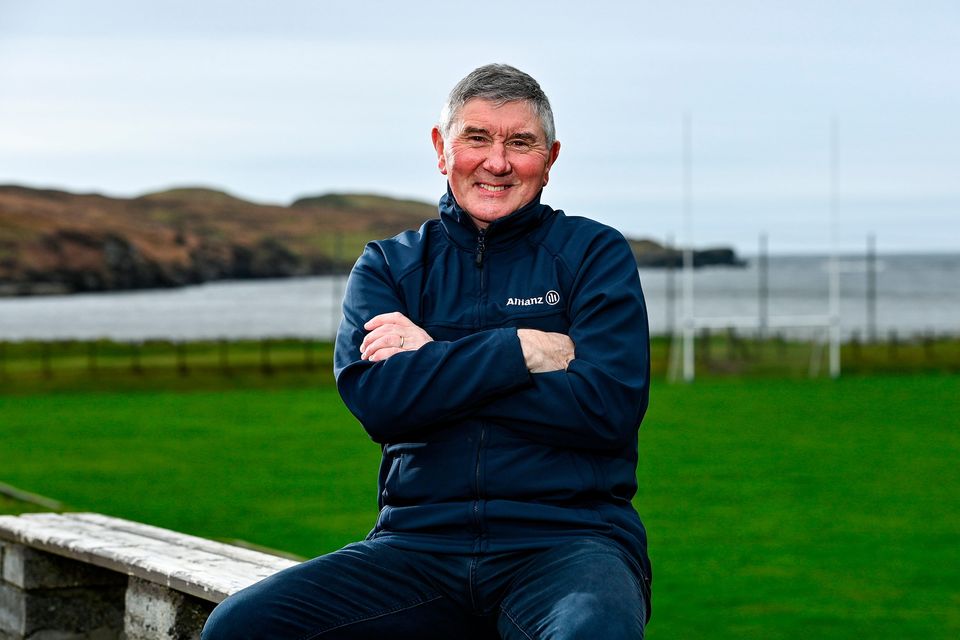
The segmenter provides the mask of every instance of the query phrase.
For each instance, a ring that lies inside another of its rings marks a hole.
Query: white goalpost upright
[[[830,229],[831,244],[829,297],[830,321],[829,334],[830,338],[829,361],[829,368],[831,377],[835,378],[839,377],[841,368],[840,355],[841,328],[840,321],[840,273],[838,255],[838,210],[839,156],[838,123],[835,116],[831,121],[830,138]]]
[[[690,114],[685,114],[683,120],[683,212],[684,234],[687,245],[683,253],[683,379],[688,382],[693,381],[695,374],[694,346],[695,340],[695,327],[693,264],[693,227],[692,204],[692,147]]]

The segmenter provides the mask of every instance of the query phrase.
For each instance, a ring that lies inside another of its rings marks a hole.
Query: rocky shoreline
[[[129,199],[0,185],[0,297],[170,288],[228,279],[236,280],[346,274],[368,239],[389,237],[403,230],[418,228],[423,221],[436,215],[434,205],[379,196],[334,194],[300,199],[289,206],[263,205],[239,199],[222,192],[198,188],[172,190]],[[681,267],[684,250],[661,245],[649,240],[630,240],[639,267],[651,268]],[[731,248],[714,248],[694,251],[694,267],[744,265]]]

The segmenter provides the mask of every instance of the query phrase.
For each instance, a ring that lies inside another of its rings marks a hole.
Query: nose
[[[484,168],[492,174],[497,175],[504,175],[510,173],[511,167],[506,151],[505,145],[498,141],[493,143],[490,147],[484,163]]]

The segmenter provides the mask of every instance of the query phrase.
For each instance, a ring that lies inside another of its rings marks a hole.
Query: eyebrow
[[[490,137],[490,132],[486,129],[481,127],[469,126],[465,126],[461,131],[461,135],[467,135],[482,134]]]
[[[466,136],[480,134],[484,135],[488,137],[492,137],[492,134],[486,129],[482,127],[471,126],[467,125],[462,130],[460,134]],[[509,136],[508,139],[519,139],[531,142],[537,141],[537,137],[534,133],[526,131],[520,131]]]

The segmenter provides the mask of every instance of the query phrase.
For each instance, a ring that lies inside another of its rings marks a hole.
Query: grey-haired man
[[[508,65],[488,65],[472,71],[453,90],[431,134],[441,173],[448,178],[438,218],[389,240],[370,243],[351,272],[335,352],[335,372],[342,399],[383,451],[379,477],[379,519],[365,540],[280,573],[229,598],[212,614],[202,638],[400,638],[641,639],[649,613],[650,573],[644,528],[630,502],[636,491],[637,431],[648,403],[649,363],[646,313],[635,261],[625,240],[617,231],[588,219],[569,216],[539,201],[559,152],[550,103],[534,78]]]

